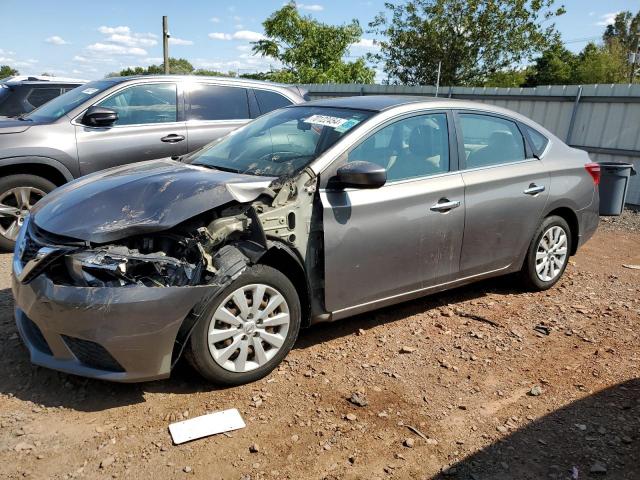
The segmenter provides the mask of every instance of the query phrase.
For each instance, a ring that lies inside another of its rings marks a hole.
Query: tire
[[[533,291],[544,291],[555,285],[562,276],[568,263],[572,242],[572,232],[564,218],[557,216],[546,217],[537,230],[528,249],[526,257],[520,274],[526,288]],[[556,253],[550,253],[541,242],[545,235],[545,245],[554,245],[551,240],[555,234],[560,239],[551,250]],[[537,258],[546,254],[546,264],[545,257]],[[564,256],[559,256],[564,250]],[[564,241],[562,241],[562,234],[564,234]]]
[[[292,348],[297,338],[301,323],[301,307],[297,292],[290,280],[278,270],[264,265],[255,265],[248,268],[205,307],[204,313],[194,328],[185,352],[186,360],[206,379],[217,384],[231,386],[253,382],[268,375],[284,358]],[[234,299],[238,292],[243,292],[248,311],[253,311],[253,296],[257,296],[262,286],[266,289],[262,295],[258,314],[244,315]],[[272,301],[274,305],[280,300],[277,293],[285,300],[267,317],[261,320],[261,313],[268,311]],[[263,327],[263,323],[269,321],[273,323],[283,321],[287,314],[289,318],[287,326],[283,325]],[[210,343],[209,338],[210,333],[218,338],[227,337],[221,341]],[[267,338],[271,341],[277,340],[281,345],[276,348],[262,338]],[[223,318],[227,321],[240,322],[237,326],[216,319]],[[244,357],[246,361],[241,360],[243,348],[248,352]],[[230,358],[226,359],[228,351],[232,351]],[[225,315],[228,311],[232,316]]]
[[[17,234],[17,229],[21,224],[25,214],[38,200],[51,191],[56,188],[55,184],[45,178],[33,175],[23,174],[17,174],[0,178],[0,209],[4,207],[5,211],[9,208],[19,211],[14,215],[0,215],[0,250],[12,250],[15,245],[15,238]],[[19,197],[27,199],[16,192],[23,192],[28,190],[28,206],[21,202]]]

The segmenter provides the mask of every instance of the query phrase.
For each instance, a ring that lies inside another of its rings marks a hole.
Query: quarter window
[[[386,169],[388,181],[395,181],[426,176],[449,171],[449,153],[447,119],[446,114],[442,113],[436,113],[407,118],[393,123],[385,127],[373,134],[348,154],[348,161],[366,161],[378,164]]]
[[[282,95],[274,92],[262,90],[254,90],[256,95],[260,110],[262,114],[268,113],[268,112],[293,104],[290,100],[286,98]]]
[[[524,128],[528,136],[533,150],[536,155],[541,155],[544,151],[547,145],[549,140],[543,135],[537,131],[528,126],[524,125]]]
[[[467,168],[476,168],[525,160],[525,151],[524,140],[515,122],[491,116],[478,114],[459,114],[459,121],[461,129]]]
[[[189,120],[227,120],[250,119],[246,88],[232,87],[208,84],[194,84],[190,93],[190,106],[187,118]]]
[[[100,106],[113,109],[118,113],[117,125],[151,124],[173,122],[177,121],[177,92],[175,84],[165,83],[158,84],[147,84],[131,86],[115,94],[99,103]]]

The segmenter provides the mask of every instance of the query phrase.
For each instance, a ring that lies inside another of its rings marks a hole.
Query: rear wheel
[[[561,277],[567,265],[570,253],[570,248],[572,240],[570,227],[562,217],[556,216],[550,216],[545,219],[538,229],[529,248],[521,274],[525,284],[531,289],[541,291],[552,287]]]
[[[17,174],[0,178],[0,249],[13,249],[18,232],[26,216],[34,204],[49,192],[56,188],[55,184],[39,176],[24,174]]]
[[[238,385],[258,380],[272,371],[290,351],[296,341],[301,321],[301,311],[299,299],[295,288],[286,276],[277,270],[263,265],[254,265],[249,268],[210,302],[191,336],[186,354],[187,359],[203,377],[215,383],[229,385]]]

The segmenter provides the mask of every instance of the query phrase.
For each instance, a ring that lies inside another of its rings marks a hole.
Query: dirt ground
[[[512,278],[496,279],[304,331],[285,363],[264,380],[238,388],[218,389],[205,383],[185,365],[180,365],[169,380],[136,385],[112,384],[70,376],[32,366],[13,323],[9,254],[0,257],[0,478],[258,479],[262,478],[321,479],[453,478],[462,479],[640,479],[640,270],[623,266],[640,265],[640,215],[628,212],[621,218],[603,222],[596,236],[572,260],[561,282],[549,292],[531,294],[519,290]],[[171,421],[233,407],[239,408],[248,426],[244,429],[174,447],[166,427]],[[368,405],[358,407],[347,400],[357,391]]]

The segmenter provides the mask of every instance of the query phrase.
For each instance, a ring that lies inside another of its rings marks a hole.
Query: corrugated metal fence
[[[543,86],[528,88],[444,87],[439,88],[438,96],[473,100],[496,105],[516,111],[539,123],[572,146],[588,151],[593,161],[616,161],[633,163],[640,174],[640,85],[621,85]],[[397,95],[414,95],[435,96],[437,89],[433,86],[361,85],[355,84],[313,84],[304,86],[313,99],[343,96],[392,94]],[[627,203],[640,206],[640,175],[632,177]]]

